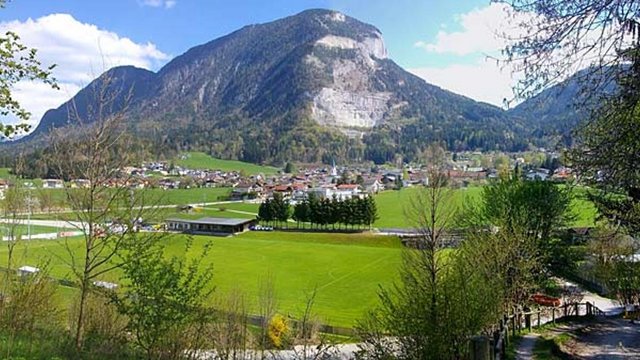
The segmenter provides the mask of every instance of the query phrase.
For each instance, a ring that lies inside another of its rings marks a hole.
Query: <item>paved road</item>
[[[631,324],[628,320],[607,318],[586,327],[578,332],[575,340],[569,344],[572,354],[581,358],[593,360],[618,359],[640,359],[640,324]]]
[[[576,293],[582,296],[581,302],[589,302],[593,304],[608,316],[613,316],[618,315],[624,310],[615,300],[609,299],[588,291],[576,284],[567,280],[557,278],[556,281],[568,291]],[[527,360],[533,358],[533,349],[538,338],[539,338],[539,334],[532,333],[524,336],[520,342],[516,351],[516,360]],[[560,326],[553,331],[559,333],[573,331],[577,327],[568,325],[569,326]],[[551,318],[546,317],[541,319],[541,323],[547,323],[551,321]],[[639,355],[636,359],[640,359]]]
[[[533,358],[533,350],[536,342],[540,336],[539,334],[531,333],[524,335],[518,344],[518,348],[516,350],[516,360],[528,360]]]
[[[611,316],[618,315],[622,313],[624,309],[617,301],[607,298],[601,296],[583,289],[578,285],[567,280],[561,279],[556,279],[566,290],[580,293],[583,297],[582,302],[589,302],[593,304],[598,308],[604,312],[607,316]]]

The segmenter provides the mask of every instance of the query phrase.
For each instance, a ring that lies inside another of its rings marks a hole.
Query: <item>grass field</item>
[[[186,204],[215,202],[225,198],[231,193],[231,188],[193,188],[191,189],[170,189],[172,190],[155,189],[145,190],[147,195],[155,199],[160,199],[160,203],[168,205],[171,204],[182,205]]]
[[[374,226],[378,228],[404,228],[413,227],[409,215],[408,217],[406,212],[410,210],[411,198],[416,196],[419,188],[414,187],[402,189],[401,191],[390,190],[379,193],[376,197],[376,201],[379,217]],[[575,219],[572,226],[583,227],[594,226],[596,214],[596,209],[592,202],[585,198],[586,191],[580,187],[575,190],[575,198],[572,205],[572,209]],[[451,205],[459,210],[463,209],[465,205],[480,200],[482,192],[482,187],[471,187],[467,188],[456,189],[453,196]]]
[[[377,304],[377,290],[380,285],[389,285],[397,275],[397,268],[400,261],[401,246],[397,238],[362,234],[335,234],[272,232],[249,232],[237,236],[225,238],[195,237],[195,245],[186,257],[194,256],[208,240],[213,242],[212,252],[206,261],[214,265],[214,284],[218,297],[238,290],[245,296],[250,312],[256,313],[259,282],[269,276],[274,279],[279,311],[285,314],[297,315],[303,310],[305,298],[315,287],[317,294],[314,309],[324,323],[349,327],[369,309]],[[32,241],[21,246],[17,253],[19,259],[15,264],[37,266],[49,258],[51,275],[58,278],[70,278],[71,272],[63,259],[68,256],[62,243],[55,241]],[[176,234],[167,240],[167,254],[184,257],[184,237]],[[118,272],[106,274],[103,280],[120,282]],[[0,248],[0,264],[6,262],[6,248]],[[69,240],[70,247],[78,250],[81,243],[77,240]],[[64,289],[68,295],[74,291]]]
[[[10,177],[10,169],[8,168],[0,168],[0,179],[6,179]]]
[[[249,174],[258,174],[273,175],[280,169],[274,167],[257,165],[255,164],[232,160],[223,160],[214,158],[202,152],[190,152],[183,154],[186,159],[179,158],[175,160],[176,165],[191,169],[215,170],[230,171],[243,171]]]
[[[374,226],[378,228],[408,228],[413,226],[410,218],[407,213],[411,208],[411,198],[416,197],[421,188],[414,187],[399,190],[401,191],[390,190],[379,193],[375,198],[378,211],[379,219],[375,222]],[[461,210],[464,202],[479,200],[482,189],[481,187],[471,187],[469,188],[456,189],[453,194],[451,206]]]

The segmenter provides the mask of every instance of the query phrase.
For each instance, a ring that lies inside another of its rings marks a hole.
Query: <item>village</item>
[[[225,171],[213,169],[194,169],[178,166],[166,161],[154,161],[135,166],[126,167],[121,170],[121,177],[108,180],[102,185],[112,187],[125,185],[133,189],[159,189],[228,188],[232,189],[227,198],[207,200],[247,201],[260,202],[273,197],[273,193],[279,193],[293,204],[306,198],[312,193],[319,198],[329,198],[348,199],[366,194],[375,194],[385,190],[398,189],[426,184],[427,174],[424,167],[420,165],[404,164],[395,167],[387,166],[379,166],[335,165],[308,165],[287,174],[283,169],[272,175],[257,174],[248,174],[244,171]],[[470,160],[469,156],[455,154],[455,160],[446,161],[445,172],[453,187],[466,187],[472,185],[484,185],[488,180],[498,178],[501,169],[491,166],[478,166],[478,161]],[[509,162],[499,167],[503,169],[520,167],[528,180],[546,180],[562,183],[573,179],[572,170],[561,165],[550,169],[536,166],[517,154],[510,154]],[[44,179],[40,181],[25,180],[24,185],[29,188],[39,187],[43,189],[82,188],[90,186],[89,180],[81,179],[72,179],[66,182],[60,179]],[[3,191],[12,185],[11,180],[0,178],[0,200],[4,196]],[[546,156],[558,157],[556,153],[551,153]]]

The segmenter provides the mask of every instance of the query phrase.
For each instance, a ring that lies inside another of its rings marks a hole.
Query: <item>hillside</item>
[[[151,147],[165,153],[179,153],[185,151],[202,151],[215,157],[257,163],[282,163],[288,160],[311,162],[338,160],[372,160],[378,163],[392,161],[399,156],[413,161],[431,141],[442,141],[452,150],[500,150],[513,151],[525,149],[532,142],[526,116],[512,116],[498,107],[478,102],[434,86],[407,72],[388,58],[382,35],[375,27],[334,11],[326,10],[310,10],[269,23],[247,26],[230,34],[193,48],[172,60],[156,73],[130,67],[120,67],[109,70],[76,95],[70,102],[46,113],[36,131],[21,142],[30,142],[45,134],[53,127],[68,126],[70,109],[77,108],[81,118],[89,122],[93,121],[89,109],[96,107],[96,90],[105,88],[116,94],[115,100],[106,107],[106,115],[125,111],[132,130],[151,143]]]
[[[204,153],[198,152],[191,152],[182,154],[175,160],[175,164],[190,169],[196,169],[230,171],[243,171],[249,174],[257,174],[272,175],[277,173],[278,169],[273,167],[265,166],[261,166],[245,162],[230,160],[223,160],[214,158]]]

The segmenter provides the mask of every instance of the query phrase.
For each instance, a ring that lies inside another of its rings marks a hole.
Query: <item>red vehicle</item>
[[[542,306],[544,306],[557,307],[561,305],[561,299],[559,298],[549,296],[541,294],[536,294],[531,297],[532,301]]]

